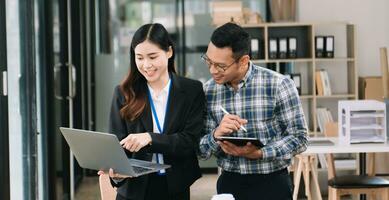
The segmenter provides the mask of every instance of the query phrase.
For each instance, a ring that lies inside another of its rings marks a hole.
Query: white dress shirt
[[[156,113],[158,117],[159,123],[162,130],[163,132],[164,127],[164,123],[165,119],[166,109],[168,98],[171,81],[170,78],[166,86],[158,93],[156,93],[148,84],[148,88],[150,92],[154,105]],[[158,157],[158,163],[162,164],[164,163],[162,154],[155,154],[154,152],[152,160],[153,162],[157,162],[157,155]],[[156,133],[160,133],[156,121],[156,119],[153,112],[152,111],[153,127],[153,132]],[[162,170],[159,172],[164,173],[165,171],[166,170]]]

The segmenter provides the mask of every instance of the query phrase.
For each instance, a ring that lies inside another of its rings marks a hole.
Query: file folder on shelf
[[[269,59],[275,59],[277,58],[278,50],[278,43],[276,38],[270,38],[269,41]]]
[[[325,51],[324,47],[325,43],[324,45],[325,40],[324,42],[324,37],[322,36],[316,36],[315,39],[315,54],[317,58],[321,58],[324,57],[324,49]]]
[[[295,37],[289,37],[288,40],[288,58],[296,58],[297,56],[297,38]]]
[[[278,41],[279,47],[279,51],[278,58],[282,59],[286,59],[287,57],[287,38],[279,38],[279,43]]]
[[[334,36],[326,36],[325,39],[325,52],[326,58],[333,58],[334,56]]]

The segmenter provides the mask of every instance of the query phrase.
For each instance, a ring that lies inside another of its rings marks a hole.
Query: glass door
[[[10,199],[10,190],[9,167],[9,142],[8,133],[9,135],[8,126],[8,99],[7,95],[8,91],[7,71],[6,52],[6,35],[5,4],[5,0],[0,0],[0,159],[1,157],[0,166],[0,199]]]
[[[83,170],[78,164],[71,153],[67,144],[59,130],[59,127],[70,127],[83,129],[87,129],[88,120],[85,115],[87,106],[85,103],[84,89],[88,87],[83,84],[86,76],[84,71],[86,63],[85,54],[85,42],[83,38],[85,35],[83,20],[84,20],[85,1],[67,0],[39,0],[38,10],[39,15],[39,53],[40,67],[39,74],[41,78],[39,83],[41,90],[40,100],[41,110],[41,125],[43,154],[47,157],[43,162],[47,170],[44,174],[48,183],[45,189],[48,194],[48,199],[74,199],[75,189],[81,181],[84,174]]]
[[[53,134],[49,138],[48,146],[49,152],[53,151],[49,159],[52,162],[48,164],[55,167],[50,169],[55,171],[49,174],[55,176],[50,178],[51,184],[53,188],[49,188],[49,191],[55,191],[55,194],[50,194],[50,196],[55,195],[55,199],[71,199],[71,193],[70,188],[71,183],[70,170],[70,154],[69,149],[58,128],[61,127],[71,127],[69,119],[71,111],[69,107],[71,99],[69,93],[69,78],[70,66],[68,62],[68,46],[67,1],[55,0],[51,2],[51,26],[52,42],[53,45],[50,53],[52,58],[51,63],[51,69],[52,73],[49,80],[54,86],[51,96],[47,97],[52,99],[51,110],[53,111],[49,116],[53,119],[52,124],[49,128],[49,134]]]
[[[5,82],[8,83],[7,93],[8,103],[8,123],[9,135],[8,133],[9,167],[9,183],[10,199],[36,199],[38,195],[36,188],[38,187],[37,182],[38,175],[37,170],[36,140],[38,134],[36,124],[37,115],[36,108],[36,69],[34,53],[35,51],[35,40],[34,1],[18,1],[6,1],[4,9],[0,12],[6,14],[5,22],[0,23],[2,30],[6,24],[6,43],[3,38],[0,42],[0,46],[6,45],[6,50],[1,50],[1,52],[7,52],[7,75],[1,77],[7,77]]]

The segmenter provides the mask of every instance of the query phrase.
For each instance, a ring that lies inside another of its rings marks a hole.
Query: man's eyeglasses
[[[207,64],[210,69],[213,64],[217,70],[221,72],[225,72],[227,69],[228,68],[233,65],[233,64],[237,62],[238,59],[236,60],[232,63],[228,65],[219,63],[216,63],[212,61],[211,61],[204,53],[201,57],[202,60]]]

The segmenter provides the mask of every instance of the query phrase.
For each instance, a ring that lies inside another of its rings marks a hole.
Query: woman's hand
[[[111,167],[109,170],[109,173],[108,173],[110,177],[114,179],[118,179],[131,178],[131,176],[119,174],[120,173],[114,173],[114,171]],[[104,175],[105,173],[105,172],[101,170],[96,174],[100,175]]]
[[[137,152],[142,148],[147,145],[150,144],[152,140],[150,134],[148,133],[139,133],[137,134],[129,134],[127,137],[120,141],[120,143],[123,147],[124,148],[131,152]]]

